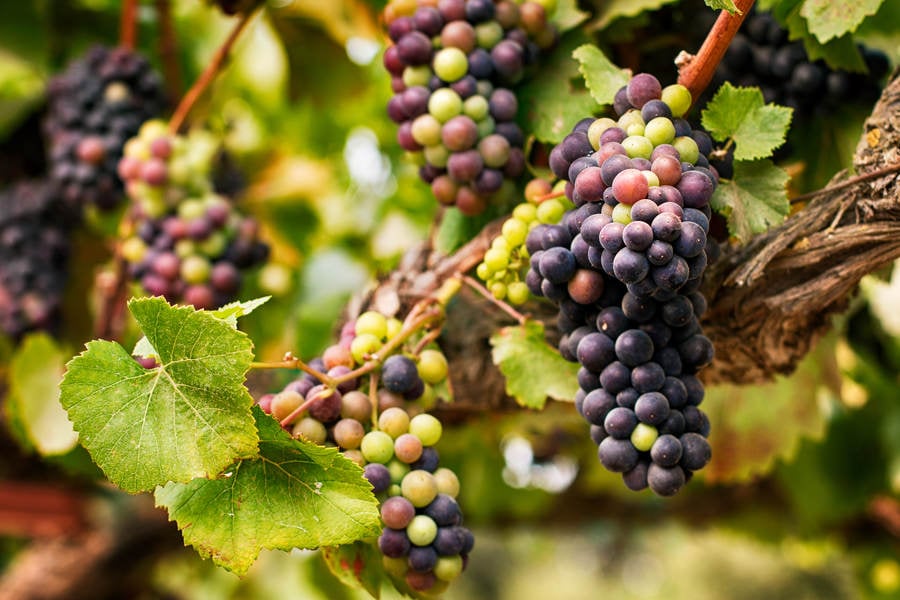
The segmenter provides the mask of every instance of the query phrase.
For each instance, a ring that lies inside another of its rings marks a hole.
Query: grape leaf
[[[578,365],[562,358],[560,354],[545,341],[543,324],[537,321],[528,321],[524,325],[507,327],[501,329],[491,337],[492,358],[506,379],[506,392],[517,400],[520,405],[530,408],[540,409],[544,407],[547,396],[557,400],[572,401],[578,389],[577,378]]]
[[[627,71],[619,68],[607,59],[601,50],[592,44],[584,44],[575,49],[572,55],[579,63],[579,70],[584,78],[587,87],[595,101],[600,105],[611,105],[618,90],[629,82],[630,76]]]
[[[225,305],[213,311],[208,311],[211,315],[224,321],[236,329],[237,325],[237,319],[250,313],[267,302],[272,296],[266,296],[247,301],[236,301]],[[132,356],[153,357],[157,357],[156,351],[145,335],[138,340],[132,351]]]
[[[86,350],[70,361],[61,386],[61,401],[81,438],[81,442],[111,482],[132,493],[147,490],[170,481],[188,481],[194,478],[214,476],[237,459],[253,456],[257,453],[257,437],[250,409],[254,401],[242,383],[253,356],[251,342],[246,335],[207,313],[187,307],[171,307],[162,298],[144,298],[129,301],[129,309],[152,345],[158,352],[160,367],[145,370],[117,343],[100,340],[89,342]]]
[[[598,107],[588,91],[580,86],[573,85],[573,80],[581,81],[577,63],[572,57],[572,52],[579,43],[584,41],[583,36],[569,35],[548,57],[542,59],[542,67],[535,76],[520,86],[517,94],[524,110],[520,111],[529,125],[534,136],[541,141],[551,143],[558,143],[580,119],[591,115]]]
[[[769,160],[764,159],[753,161],[734,161],[734,178],[730,181],[722,181],[714,192],[711,204],[714,210],[727,216],[729,233],[742,241],[746,241],[753,235],[765,231],[771,226],[781,223],[789,212],[790,208],[786,193],[786,184],[789,179],[788,174]]]
[[[736,87],[725,81],[702,112],[702,124],[718,142],[731,138],[735,145],[734,160],[749,160],[771,156],[774,149],[784,143],[786,134],[791,121],[792,109],[775,105],[766,105],[761,91],[757,88]]]
[[[59,385],[65,370],[64,351],[45,333],[37,333],[26,337],[19,350],[12,358],[9,377],[11,409],[18,415],[30,441],[42,455],[65,454],[77,445],[78,436],[60,403]]]
[[[704,0],[706,5],[710,8],[714,10],[727,10],[730,14],[734,14],[739,11],[736,6],[732,0]]]
[[[214,479],[196,479],[187,483],[171,482],[155,490],[157,506],[165,507],[182,532],[186,543],[194,547],[200,555],[233,572],[243,574],[248,570],[262,549],[312,548],[350,543],[380,534],[380,520],[376,500],[361,468],[345,457],[335,448],[324,448],[309,442],[294,439],[272,418],[254,406],[253,411],[259,434],[259,456],[236,463],[224,474]]]
[[[823,44],[834,38],[840,37],[847,33],[852,33],[866,17],[876,13],[884,0],[854,0],[842,2],[835,2],[831,0],[805,0],[799,14],[806,19],[809,31]]]
[[[551,16],[550,20],[556,27],[560,34],[578,26],[588,18],[589,13],[579,10],[577,0],[559,0],[555,11]]]
[[[596,3],[599,5],[596,14],[596,21],[592,24],[598,29],[604,29],[609,26],[612,22],[620,18],[636,16],[644,12],[655,10],[663,6],[678,1],[676,0],[607,0],[601,3]]]
[[[381,586],[388,578],[382,565],[382,555],[376,546],[369,542],[354,542],[356,543],[322,548],[322,556],[329,570],[336,578],[349,587],[358,589],[362,588],[377,600],[380,596]]]
[[[785,21],[791,40],[802,40],[810,62],[823,59],[830,68],[864,73],[868,70],[852,35],[846,34],[831,40],[826,44],[821,43],[808,29],[808,22],[800,14],[802,7],[796,3],[785,16]]]

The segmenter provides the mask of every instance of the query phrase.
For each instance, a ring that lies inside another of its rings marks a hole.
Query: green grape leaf
[[[736,6],[732,0],[704,0],[706,5],[710,8],[714,10],[727,10],[730,14],[734,14],[739,11]]]
[[[556,27],[561,34],[578,26],[589,17],[589,13],[583,11],[578,8],[577,0],[559,0],[555,11],[550,17],[551,21]]]
[[[778,376],[774,382],[754,386],[724,385],[711,386],[707,389],[702,408],[708,415],[711,422],[710,443],[713,450],[713,461],[699,473],[709,482],[732,482],[745,481],[771,471],[779,459],[790,460],[796,452],[803,438],[821,438],[826,428],[826,415],[821,408],[823,399],[841,385],[834,359],[835,335],[823,340],[801,363],[796,371],[788,377]]]
[[[607,28],[611,23],[620,18],[633,17],[645,12],[656,10],[663,6],[678,1],[676,0],[607,0],[601,3],[597,3],[599,6],[596,13],[596,19],[593,26],[601,30]]]
[[[213,311],[206,311],[211,315],[224,321],[236,329],[237,325],[237,319],[241,317],[249,314],[267,302],[272,296],[266,296],[247,301],[236,301],[225,305]],[[158,356],[156,351],[145,335],[136,343],[132,352],[133,356],[154,357]]]
[[[259,456],[236,463],[216,479],[196,479],[187,483],[171,482],[155,490],[157,506],[168,508],[170,520],[174,520],[183,534],[186,543],[194,547],[201,556],[212,559],[214,563],[238,574],[245,574],[262,549],[316,548],[350,543],[380,534],[380,521],[377,502],[360,467],[345,457],[335,448],[324,448],[309,442],[293,439],[273,418],[254,406],[253,413],[259,433]]]
[[[322,557],[330,572],[340,581],[349,587],[357,589],[363,589],[376,599],[380,598],[381,584],[389,579],[382,565],[382,555],[374,543],[359,541],[352,544],[324,547],[321,552]]]
[[[884,0],[853,0],[841,2],[835,2],[831,0],[805,0],[799,14],[806,19],[809,31],[823,44],[834,38],[839,38],[845,34],[854,32],[863,20],[868,16],[873,15],[877,12]]]
[[[187,307],[171,307],[162,298],[142,298],[129,301],[129,309],[151,344],[158,352],[160,367],[145,370],[117,343],[100,340],[89,342],[86,350],[71,360],[61,386],[61,402],[87,450],[112,483],[131,493],[148,490],[171,481],[185,482],[197,477],[212,477],[237,459],[256,456],[258,442],[250,409],[254,401],[242,383],[253,356],[252,343],[246,335],[207,313]]]
[[[618,90],[629,82],[630,76],[626,70],[621,69],[608,60],[601,50],[592,44],[584,44],[575,49],[572,55],[579,63],[579,70],[584,78],[585,83],[593,98],[599,105],[611,105]]]
[[[773,225],[780,224],[789,213],[790,205],[787,198],[786,187],[789,177],[786,172],[767,159],[752,161],[734,161],[734,178],[729,181],[721,181],[714,194],[711,202],[713,209],[727,216],[729,233],[744,243],[755,234],[765,231]]]
[[[725,81],[702,112],[702,124],[717,141],[732,139],[735,145],[734,160],[749,160],[771,156],[774,149],[783,144],[791,121],[792,109],[775,105],[766,105],[761,91],[757,88],[736,87]]]
[[[43,456],[63,454],[73,449],[77,444],[78,436],[60,402],[59,384],[65,371],[64,355],[69,355],[55,343],[51,337],[44,333],[36,333],[26,337],[18,351],[11,360],[9,377],[11,410],[18,416],[30,441]]]
[[[785,21],[791,40],[802,40],[810,62],[822,59],[831,68],[836,70],[840,69],[855,72],[865,73],[867,69],[865,63],[852,35],[848,33],[831,40],[826,44],[821,43],[817,37],[809,32],[807,20],[800,15],[801,5],[795,4],[785,15]]]
[[[506,392],[524,407],[539,409],[544,407],[547,397],[564,401],[572,401],[578,389],[577,378],[578,364],[564,360],[561,355],[546,342],[543,324],[537,321],[528,321],[524,325],[505,327],[501,329],[491,337],[492,359],[506,379]]]
[[[548,56],[542,60],[542,67],[536,75],[520,86],[517,94],[523,108],[520,112],[531,128],[531,133],[541,142],[558,143],[580,119],[592,115],[599,107],[588,91],[581,86],[581,78],[578,68],[578,62],[572,58],[572,52],[579,43],[584,41],[583,36],[570,35]],[[577,87],[572,81],[578,82]]]

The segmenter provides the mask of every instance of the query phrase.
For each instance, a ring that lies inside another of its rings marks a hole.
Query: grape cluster
[[[695,373],[713,359],[712,343],[701,332],[699,318],[707,305],[699,290],[707,259],[706,247],[710,213],[709,201],[719,177],[707,159],[713,148],[709,136],[681,118],[691,104],[690,92],[680,84],[663,88],[653,75],[637,74],[617,93],[614,105],[618,118],[583,119],[548,156],[552,171],[566,182],[566,191],[576,208],[568,212],[560,225],[538,225],[525,239],[532,261],[525,281],[532,293],[549,298],[559,305],[560,351],[565,358],[581,363],[576,407],[589,423],[603,466],[622,475],[626,485],[635,491],[649,486],[657,494],[667,496],[676,493],[695,470],[704,467],[710,456],[708,419],[698,407],[705,392]]]
[[[565,197],[555,197],[550,183],[542,179],[534,179],[527,184],[525,190],[526,201],[516,206],[512,212],[512,216],[501,226],[501,235],[495,238],[480,264],[476,268],[476,275],[486,283],[491,294],[499,300],[507,299],[513,305],[523,305],[531,296],[524,279],[529,267],[530,254],[525,244],[529,231],[539,224],[558,224],[571,204]]]
[[[523,78],[526,66],[535,61],[540,51],[554,45],[557,35],[543,6],[534,0],[517,3],[510,0],[439,0],[434,7],[423,2],[393,2],[385,11],[389,36],[394,43],[384,53],[384,65],[391,75],[394,94],[387,106],[388,116],[399,125],[397,136],[400,146],[414,155],[421,164],[419,173],[422,179],[430,184],[434,195],[441,204],[455,205],[466,215],[480,214],[486,207],[491,197],[501,192],[505,178],[516,178],[524,172],[523,133],[515,121],[519,103],[511,87]]]
[[[66,280],[69,246],[71,216],[64,207],[53,184],[45,181],[22,181],[0,192],[0,329],[12,338],[18,338],[26,332],[37,329],[52,330],[56,325]]]
[[[138,136],[128,141],[117,171],[126,184],[126,190],[133,203],[134,233],[122,240],[121,253],[128,263],[130,275],[150,294],[163,296],[172,303],[182,301],[199,309],[216,308],[234,299],[240,288],[243,270],[264,262],[268,254],[268,247],[258,239],[259,229],[256,220],[240,215],[226,198],[214,193],[210,174],[217,146],[201,134],[184,137],[169,134],[164,122],[148,121],[141,128]]]
[[[260,397],[259,406],[281,422],[293,435],[315,443],[337,446],[346,457],[364,467],[364,474],[380,501],[384,528],[378,542],[386,570],[399,584],[417,592],[438,593],[460,574],[475,541],[470,531],[461,525],[462,514],[456,501],[460,482],[451,470],[439,467],[439,456],[435,446],[443,433],[439,419],[420,411],[434,396],[434,387],[447,379],[448,363],[440,351],[432,348],[416,349],[413,355],[400,348],[386,356],[373,370],[358,374],[353,370],[371,363],[374,354],[401,332],[402,322],[370,310],[345,326],[339,341],[309,363],[309,367],[331,378],[331,386],[312,373],[305,373],[278,392]],[[377,402],[377,411],[373,411],[372,398]]]
[[[738,85],[760,87],[767,102],[773,102],[795,108],[795,117],[834,108],[848,102],[873,103],[880,93],[880,81],[890,69],[888,57],[881,51],[861,46],[860,50],[868,70],[865,74],[830,69],[822,60],[810,61],[802,41],[789,41],[788,32],[782,28],[770,13],[753,10],[747,17],[740,31],[736,34],[716,72],[716,83],[730,81]]]
[[[110,209],[118,205],[123,197],[122,183],[117,174],[117,166],[125,142],[136,134],[142,123],[161,114],[167,105],[161,79],[144,57],[126,48],[107,48],[98,46],[89,50],[85,57],[70,64],[64,72],[51,80],[48,85],[48,106],[44,127],[48,145],[50,176],[59,186],[62,199],[71,207],[79,209],[92,203],[101,209]]]

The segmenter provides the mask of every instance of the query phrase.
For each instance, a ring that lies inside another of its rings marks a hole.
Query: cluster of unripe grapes
[[[681,118],[691,105],[691,94],[680,84],[663,88],[653,75],[637,74],[616,94],[614,109],[618,118],[583,119],[549,155],[550,168],[565,183],[566,194],[576,208],[566,213],[559,225],[538,225],[525,238],[531,266],[525,281],[532,294],[548,298],[559,305],[560,351],[565,358],[581,363],[576,407],[591,425],[591,436],[599,445],[599,459],[607,469],[621,473],[627,486],[635,491],[649,486],[657,495],[674,495],[697,468],[702,468],[710,458],[708,418],[697,408],[705,392],[695,373],[713,359],[712,343],[701,332],[699,318],[707,305],[699,290],[707,260],[706,247],[710,213],[709,202],[719,177],[707,159],[713,149],[710,137]]]
[[[44,125],[49,157],[49,174],[63,200],[72,208],[79,211],[89,204],[103,209],[110,209],[120,204],[124,196],[122,183],[117,174],[117,167],[125,142],[137,133],[143,122],[161,115],[167,105],[161,79],[144,57],[126,48],[108,48],[97,46],[88,51],[84,58],[70,64],[65,72],[51,79],[48,85],[48,107]]]
[[[399,125],[397,136],[400,146],[412,154],[420,164],[420,177],[431,185],[435,197],[443,204],[457,206],[462,213],[475,216],[486,208],[491,197],[501,192],[505,178],[516,178],[524,172],[523,133],[515,121],[518,110],[517,98],[511,87],[523,78],[526,67],[536,59],[541,50],[551,47],[558,37],[543,4],[532,0],[519,3],[509,0],[452,0],[424,1],[395,0],[384,9],[388,32],[393,44],[384,53],[384,65],[391,75],[394,95],[388,104],[388,116]]]
[[[384,530],[376,543],[383,555],[384,568],[400,588],[428,594],[439,593],[462,572],[475,540],[470,531],[462,525],[462,514],[455,499],[459,492],[459,482],[453,471],[439,466],[439,456],[435,446],[443,433],[440,420],[422,410],[435,400],[435,388],[446,380],[449,366],[443,354],[435,348],[420,348],[417,339],[394,343],[403,330],[401,321],[370,310],[344,326],[339,341],[307,364],[310,370],[286,385],[279,393],[262,396],[258,404],[295,436],[315,443],[337,447],[348,458],[364,467],[364,474],[380,501]],[[392,344],[390,353],[381,352],[386,344]]]
[[[524,280],[529,268],[530,254],[526,244],[528,233],[538,225],[554,225],[559,223],[568,209],[572,207],[571,202],[561,194],[555,194],[550,182],[538,178],[530,181],[525,188],[525,201],[514,208],[511,217],[505,221],[501,227],[501,234],[493,240],[482,261],[476,268],[476,275],[485,282],[491,294],[499,300],[505,300],[514,305],[521,305],[528,301],[532,296]]]
[[[163,296],[171,302],[183,302],[199,309],[216,308],[234,299],[240,288],[243,270],[264,262],[268,254],[268,246],[260,241],[258,224],[254,219],[241,215],[227,198],[214,193],[210,173],[216,148],[203,134],[184,136],[170,134],[164,122],[154,120],[144,123],[137,136],[127,142],[118,170],[131,200],[133,233],[121,242],[121,254],[128,263],[130,276],[149,294]]]

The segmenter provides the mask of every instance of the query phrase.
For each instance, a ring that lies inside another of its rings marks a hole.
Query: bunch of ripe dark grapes
[[[401,321],[370,310],[345,326],[339,342],[327,348],[321,356],[310,361],[308,366],[332,379],[330,386],[310,372],[287,384],[280,392],[261,397],[258,405],[296,436],[318,444],[338,447],[346,457],[364,467],[364,473],[380,502],[384,528],[377,544],[383,556],[383,566],[399,588],[431,595],[441,593],[462,571],[475,541],[471,531],[462,525],[462,514],[456,499],[461,485],[452,470],[440,467],[436,444],[443,433],[440,421],[422,410],[434,401],[434,387],[447,379],[448,361],[438,349],[413,347],[408,353],[401,346],[377,363],[374,370],[358,374],[353,371],[371,362],[374,354],[401,332]]]
[[[622,475],[626,485],[635,491],[649,486],[659,496],[676,494],[693,472],[703,467],[710,459],[709,420],[698,407],[705,392],[695,373],[713,359],[713,344],[702,334],[699,319],[707,304],[699,290],[707,259],[706,247],[710,213],[709,202],[719,177],[707,159],[713,149],[710,137],[681,118],[691,105],[690,91],[678,84],[663,88],[653,75],[637,74],[616,94],[614,108],[619,120],[584,118],[549,155],[550,168],[565,183],[566,194],[577,207],[566,214],[560,225],[539,225],[530,230],[525,243],[531,257],[526,283],[533,294],[548,298],[559,305],[560,351],[565,358],[581,363],[576,407],[589,423],[603,466]]]
[[[861,46],[860,50],[868,70],[865,74],[830,69],[822,60],[810,61],[802,41],[789,41],[787,32],[770,13],[753,11],[747,17],[740,31],[736,34],[716,72],[713,89],[726,80],[742,86],[758,86],[762,90],[765,100],[794,108],[798,117],[851,102],[871,104],[877,99],[881,88],[879,83],[891,68],[887,56],[881,51]]]
[[[167,104],[161,80],[144,57],[126,48],[107,48],[98,46],[91,49],[84,58],[70,64],[65,72],[53,78],[48,85],[48,106],[44,127],[48,148],[50,177],[58,186],[61,197],[70,207],[79,210],[90,204],[105,210],[118,206],[123,197],[123,187],[116,170],[125,142],[137,133],[143,123],[162,114]]]
[[[228,199],[214,192],[210,173],[217,150],[216,143],[198,132],[188,136],[172,135],[162,121],[148,121],[140,128],[139,135],[127,142],[117,170],[133,203],[131,217],[134,232],[122,241],[121,254],[129,264],[129,274],[148,293],[162,296],[171,302],[183,302],[199,309],[212,309],[227,303],[235,298],[241,286],[242,271],[264,262],[268,255],[268,246],[258,239],[259,227],[255,220],[240,214]]]
[[[389,36],[394,43],[384,53],[384,64],[391,75],[394,95],[388,105],[388,116],[400,125],[397,135],[400,146],[414,155],[421,164],[419,173],[422,179],[430,184],[434,195],[441,204],[457,206],[465,215],[475,215],[484,211],[492,197],[502,191],[505,178],[516,178],[524,172],[523,133],[515,121],[519,106],[512,87],[523,78],[527,66],[536,60],[540,52],[556,44],[557,34],[542,4],[529,0],[520,4],[509,0],[440,0],[435,3],[394,1],[385,11]]]
[[[66,280],[69,249],[69,236],[72,217],[62,204],[53,184],[43,181],[22,181],[0,192],[0,329],[15,339],[29,331],[38,329],[51,330],[56,326]]]

